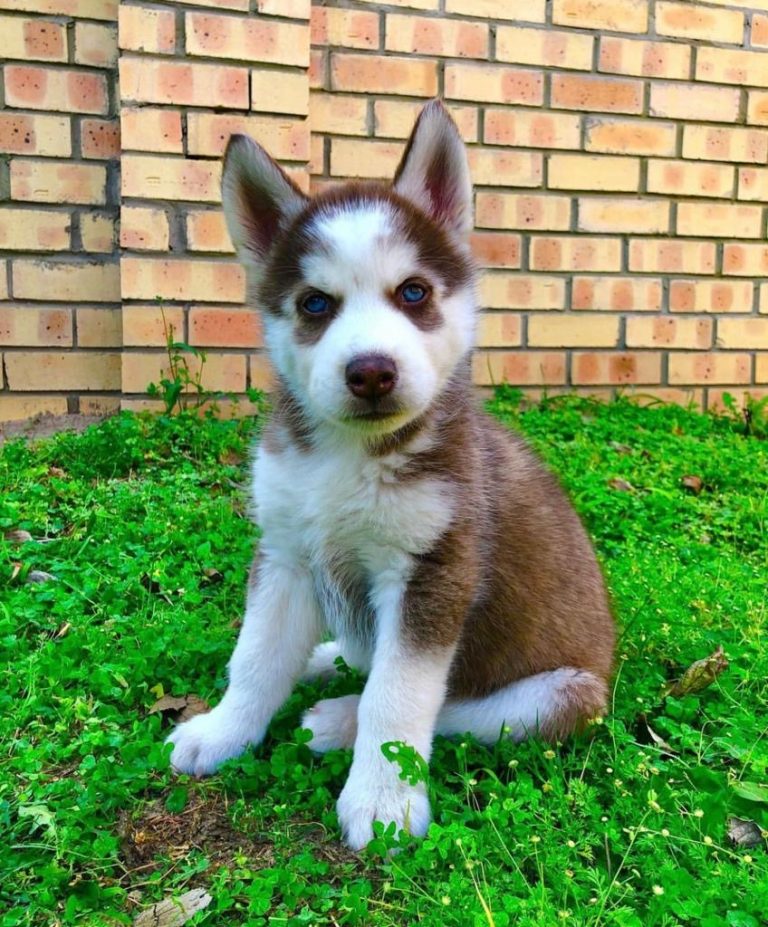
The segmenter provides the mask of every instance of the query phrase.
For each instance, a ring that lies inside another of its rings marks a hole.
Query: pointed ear
[[[454,122],[444,105],[438,100],[433,100],[423,108],[417,120],[394,178],[394,188],[396,192],[415,203],[435,221],[463,237],[467,237],[472,225],[472,186],[465,146]]]
[[[222,181],[222,202],[229,233],[241,261],[250,267],[260,269],[278,232],[290,222],[307,203],[307,198],[263,148],[247,136],[235,134],[230,139],[224,157]]]

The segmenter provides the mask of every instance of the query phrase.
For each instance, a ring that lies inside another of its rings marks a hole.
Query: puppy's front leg
[[[402,741],[415,748],[425,760],[429,761],[436,718],[445,697],[447,677],[455,646],[425,646],[409,639],[407,607],[404,584],[396,582],[373,592],[377,621],[376,642],[370,675],[361,698],[358,711],[358,729],[350,774],[338,802],[337,811],[346,842],[355,850],[364,847],[373,836],[372,825],[374,820],[396,823],[398,830],[404,829],[418,836],[425,834],[430,820],[430,811],[425,782],[414,786],[399,778],[399,766],[389,761],[381,751],[382,744],[392,741]]]
[[[306,569],[267,551],[254,566],[249,584],[244,622],[229,665],[229,685],[222,700],[210,713],[199,715],[178,727],[167,740],[174,744],[170,762],[177,770],[196,775],[210,774],[226,760],[239,755],[248,745],[260,743],[273,715],[290,694],[320,634],[320,616],[311,575]]]

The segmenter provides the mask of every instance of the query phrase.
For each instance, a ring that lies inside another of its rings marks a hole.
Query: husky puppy
[[[308,199],[261,147],[245,136],[232,136],[223,163],[223,204],[231,237],[248,272],[252,300],[263,310],[266,345],[277,375],[275,407],[252,468],[255,514],[264,534],[250,577],[244,622],[229,666],[229,686],[218,707],[179,726],[172,734],[172,765],[182,772],[203,776],[263,738],[271,718],[300,678],[332,677],[337,656],[368,674],[363,694],[319,701],[302,719],[316,751],[354,747],[351,769],[337,805],[343,836],[353,849],[368,843],[376,819],[423,836],[431,816],[425,786],[406,783],[380,750],[383,742],[405,741],[428,760],[434,735],[472,733],[484,743],[536,733],[553,742],[565,737],[607,708],[615,632],[601,574],[585,530],[557,483],[521,440],[474,408],[469,366],[476,320],[475,274],[467,242],[472,223],[472,188],[464,145],[446,109],[436,100],[423,108],[391,185],[348,183]]]

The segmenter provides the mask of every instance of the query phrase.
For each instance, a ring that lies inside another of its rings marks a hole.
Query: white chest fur
[[[307,451],[290,446],[276,454],[260,448],[254,467],[253,483],[256,518],[264,533],[264,542],[270,550],[298,558],[314,567],[335,559],[352,560],[374,575],[385,569],[403,568],[413,555],[428,551],[450,524],[453,507],[448,483],[434,476],[402,481],[397,478],[397,468],[404,460],[399,454],[374,459],[357,444],[329,442],[324,446]]]

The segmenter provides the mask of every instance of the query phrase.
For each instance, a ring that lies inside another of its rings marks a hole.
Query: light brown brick
[[[479,266],[484,267],[500,267],[515,268],[520,267],[521,255],[521,236],[505,232],[475,231],[471,236],[470,242],[473,254]]]
[[[11,162],[10,180],[12,198],[19,201],[54,203],[95,204],[104,204],[106,196],[106,169],[100,165],[89,165],[49,160],[45,161],[17,160]]]
[[[59,157],[68,157],[71,153],[70,117],[38,114],[30,115],[7,111],[0,113],[0,152],[18,154]]]
[[[8,300],[7,273],[8,262],[4,260],[0,260],[0,300]]]
[[[76,63],[94,67],[108,68],[112,69],[116,66],[118,55],[117,29],[111,24],[105,25],[88,22],[76,22],[74,27],[75,31],[74,47],[74,59]]]
[[[488,308],[556,310],[565,308],[565,278],[541,275],[525,275],[517,273],[485,273],[480,280],[481,305]]]
[[[79,217],[81,241],[83,250],[90,253],[112,253],[115,249],[116,223],[114,217],[95,213],[81,213]]]
[[[728,275],[739,276],[761,277],[768,276],[768,246],[760,244],[746,244],[726,243],[724,247],[723,262],[723,272]]]
[[[716,248],[715,243],[684,240],[632,239],[629,248],[629,272],[653,273],[713,274],[716,269]]]
[[[379,45],[379,16],[373,12],[322,7],[313,5],[311,11],[311,44],[316,45],[328,45],[359,49],[377,49]]]
[[[445,70],[445,94],[448,99],[455,99],[484,102],[538,106],[543,102],[544,82],[543,72],[511,67],[469,63],[447,63]]]
[[[618,120],[588,115],[586,122],[585,151],[598,153],[673,156],[676,151],[677,127],[672,123],[666,123],[648,120]]]
[[[333,177],[384,179],[393,175],[402,154],[402,144],[389,142],[352,139],[333,138],[331,141],[330,172]]]
[[[631,348],[665,348],[669,347],[704,350],[712,348],[713,321],[709,319],[658,316],[653,318],[649,317],[629,317],[626,323],[626,347]]]
[[[664,2],[660,0],[656,3],[655,14],[656,33],[680,38],[695,39],[705,41],[741,44],[743,37],[744,17],[741,12],[734,10],[720,10],[690,2]]]
[[[259,69],[251,71],[251,109],[264,112],[307,115],[309,106],[309,84],[305,73],[296,71]]]
[[[768,284],[764,283],[759,284],[758,301],[758,311],[762,314],[768,314]],[[752,286],[748,281],[738,282],[745,286]],[[735,281],[732,285],[738,285]]]
[[[317,89],[327,89],[329,86],[329,55],[325,48],[310,49],[310,62],[307,74],[310,90]]]
[[[179,153],[183,152],[181,113],[175,110],[146,107],[139,108],[125,107],[121,111],[121,145],[123,150],[137,150],[168,153]]]
[[[189,313],[189,343],[200,347],[227,347],[256,348],[262,345],[262,334],[260,317],[257,311],[249,308],[215,307],[193,307]]]
[[[707,389],[706,407],[708,411],[723,412],[727,409],[723,398],[727,392],[735,400],[737,406],[744,409],[749,398],[760,400],[768,394],[768,389],[750,386],[744,389],[730,386],[725,388],[715,388],[711,387]],[[759,370],[761,357],[759,354],[756,359],[756,366]],[[759,375],[756,375],[756,381],[759,381]],[[768,374],[768,364],[766,364],[766,371]]]
[[[122,336],[124,345],[130,347],[163,347],[167,345],[169,338],[179,342],[185,340],[184,309],[180,307],[152,304],[150,305],[125,305],[122,310]]]
[[[749,383],[751,379],[751,358],[749,354],[709,353],[682,353],[670,352],[668,360],[668,381],[671,385],[690,384],[742,384]]]
[[[752,311],[754,287],[752,281],[732,281],[673,280],[670,285],[669,309],[673,312],[710,313],[748,313]]]
[[[195,355],[190,355],[186,361],[193,377],[201,370],[201,385],[206,391],[243,392],[246,386],[246,356],[241,354],[217,354],[207,351],[205,362]],[[145,392],[150,382],[159,383],[161,379],[170,375],[167,354],[163,352],[148,353],[131,351],[123,354],[122,373],[122,390],[127,393],[140,393]]]
[[[478,347],[515,347],[521,345],[521,317],[515,314],[499,312],[487,312],[480,315],[478,327],[477,343]]]
[[[566,357],[564,352],[530,351],[476,351],[473,357],[473,379],[477,385],[495,385],[506,383],[513,385],[541,385],[566,384]]]
[[[768,354],[763,354],[761,355],[757,355],[755,361],[755,382],[760,383],[768,383]]]
[[[768,125],[768,92],[762,91],[754,91],[750,90],[748,93],[747,118],[747,123],[755,125]]]
[[[591,232],[653,234],[660,234],[668,232],[670,228],[670,204],[664,201],[654,200],[611,198],[578,198],[578,228],[583,231]]]
[[[642,77],[661,77],[670,79],[685,80],[690,76],[691,49],[687,44],[662,42],[642,41],[607,36],[601,38],[598,68],[602,72]]]
[[[663,289],[661,280],[635,277],[622,277],[578,276],[573,278],[571,306],[573,310],[614,311],[618,312],[639,311],[657,312],[662,308],[663,298]]]
[[[398,14],[388,14],[386,18],[385,48],[397,52],[454,57],[487,59],[489,47],[489,29],[486,24],[447,18],[440,19]]]
[[[487,18],[497,20],[509,20],[541,23],[545,22],[545,0],[446,0],[445,10],[449,14],[457,14],[480,18]],[[438,9],[434,2],[430,9]],[[403,5],[412,5],[412,0]]]
[[[84,18],[114,21],[117,17],[117,0],[3,0],[3,8],[9,10],[28,11],[38,15],[51,15],[72,16],[76,18]]]
[[[9,352],[4,356],[9,389],[21,391],[48,391],[54,383],[59,390],[116,390],[120,388],[120,357],[119,353],[83,352],[49,352],[37,351],[33,353],[23,352]]]
[[[0,346],[69,347],[73,342],[72,313],[70,309],[16,303],[9,307],[0,307]],[[50,389],[54,384],[47,384]]]
[[[553,73],[552,78],[552,106],[562,109],[613,112],[631,114],[641,113],[643,106],[643,84],[640,80],[616,78],[606,78],[594,75],[568,74]]]
[[[325,162],[326,140],[324,136],[314,133],[312,133],[310,145],[311,146],[310,157],[308,164],[308,168],[310,175],[321,175],[325,173]],[[321,188],[313,180],[311,188],[313,194]],[[332,183],[327,180],[320,183]],[[331,143],[328,143],[328,149]]]
[[[38,260],[17,259],[12,262],[13,293],[16,298],[29,300],[89,303],[116,302],[120,300],[119,268],[116,263],[51,262]]]
[[[303,23],[271,22],[266,19],[202,13],[185,13],[186,50],[188,54],[253,62],[291,65],[307,67],[309,61],[309,26]]]
[[[67,62],[66,28],[64,24],[45,19],[0,15],[0,59],[14,59],[28,61]]]
[[[216,202],[220,202],[221,163],[217,161],[207,161],[134,154],[128,154],[123,157],[121,165],[121,189],[124,197]]]
[[[740,105],[740,92],[737,88],[719,87],[682,83],[669,83],[655,82],[651,84],[650,107],[650,114],[654,116],[693,121],[735,122],[738,117]]]
[[[122,347],[122,311],[118,309],[80,307],[76,310],[77,330],[78,347]]]
[[[121,212],[120,242],[122,247],[133,250],[167,251],[169,247],[169,226],[167,213],[164,208],[142,207],[123,204]]]
[[[0,206],[0,250],[27,251],[58,251],[70,249],[71,215],[67,212],[47,210],[22,209],[5,206]]]
[[[696,80],[733,84],[763,87],[768,86],[768,62],[763,51],[751,51],[721,48],[703,45],[698,49],[696,63]]]
[[[220,210],[196,210],[188,213],[186,219],[187,246],[190,251],[196,251],[216,253],[234,253],[234,248],[231,242],[223,214]]]
[[[537,29],[506,26],[497,26],[496,55],[497,60],[517,64],[583,70],[592,70],[593,37],[584,34],[555,31],[548,29]]]
[[[271,391],[274,387],[274,373],[269,362],[267,357],[262,353],[252,353],[249,357],[249,378],[251,388],[259,389],[266,392]]]
[[[555,24],[578,28],[635,33],[646,33],[648,26],[648,5],[646,0],[553,0],[552,20]]]
[[[311,11],[311,0],[257,0],[256,7],[258,12],[265,15],[272,15],[309,20]]]
[[[742,200],[750,200],[768,202],[768,169],[764,168],[738,168],[738,198]]]
[[[595,190],[608,191],[633,191],[638,189],[640,180],[640,162],[638,158],[604,156],[584,154],[553,154],[549,156],[548,184],[551,189]]]
[[[616,238],[558,237],[534,237],[531,241],[530,266],[532,270],[551,271],[570,271],[615,272],[621,270],[621,240]]]
[[[478,227],[501,229],[531,229],[553,231],[565,231],[570,227],[571,209],[571,201],[569,197],[550,195],[530,195],[514,193],[495,193],[478,191],[476,195],[475,222]]]
[[[469,161],[472,178],[475,185],[529,187],[541,186],[543,177],[543,160],[541,154],[534,152],[523,152],[506,149],[484,148],[470,148],[469,153]]]
[[[419,101],[383,100],[375,100],[374,105],[374,131],[376,135],[394,138],[406,138],[410,136],[416,118],[423,104]],[[448,108],[463,139],[467,142],[479,141],[478,126],[478,111],[474,106],[450,105]],[[341,96],[340,100],[353,100]]]
[[[768,350],[768,319],[723,318],[718,320],[717,337],[717,344],[719,348],[731,349]]]
[[[680,161],[649,159],[647,170],[647,192],[666,194],[677,196],[716,197],[729,198],[733,196],[735,187],[735,170],[731,165],[699,163]]]
[[[164,260],[124,257],[121,263],[121,275],[122,297],[126,299],[150,300],[155,299],[210,301],[220,303],[242,303],[245,295],[244,275],[240,265],[218,260],[190,260],[179,258]]]
[[[122,100],[140,103],[159,103],[179,106],[220,107],[246,109],[249,104],[248,72],[246,68],[181,61],[163,61],[122,56],[119,63],[119,80]]]
[[[50,68],[21,65],[6,65],[4,72],[6,105],[25,109],[104,114],[108,112],[108,101],[106,79],[103,74],[60,68]]]
[[[219,158],[223,153],[232,133],[245,133],[267,148],[271,156],[280,159],[296,161],[307,160],[309,153],[309,131],[305,121],[285,117],[249,116],[237,114],[219,114],[199,112],[190,112],[187,116],[187,145],[189,154]]]
[[[768,157],[768,133],[763,130],[741,128],[688,125],[684,127],[683,142],[683,157],[688,159],[743,162],[750,163],[764,163]]]
[[[0,395],[0,422],[28,420],[39,415],[65,415],[67,411],[67,398],[63,396],[48,395],[44,396],[8,395]]]
[[[119,158],[121,152],[120,139],[120,126],[118,120],[110,119],[81,119],[80,124],[80,141],[82,158],[107,160]]]
[[[758,13],[754,13],[752,17],[750,33],[750,44],[754,47],[764,48],[768,47],[768,15]],[[738,38],[737,42],[741,42]]]
[[[494,144],[536,148],[555,148],[576,149],[580,147],[581,116],[577,114],[551,113],[539,111],[485,108],[484,141],[488,144]]]
[[[528,318],[528,347],[617,347],[619,339],[619,318],[611,315],[599,314],[593,315],[581,313],[575,316],[557,314],[533,315]]]
[[[368,101],[363,97],[346,96],[322,92],[313,92],[310,98],[310,125],[313,134],[324,133],[358,136],[366,136],[368,132]],[[385,131],[376,133],[395,137],[392,132]],[[391,102],[391,106],[408,105],[409,104]],[[410,118],[411,129],[414,123]]]
[[[176,16],[173,10],[130,5],[120,3],[118,24],[120,49],[159,54],[174,54],[176,46]]]
[[[331,88],[336,91],[397,94],[421,97],[433,97],[437,92],[437,65],[435,61],[388,55],[382,56],[333,53],[331,57],[330,74]]]
[[[612,353],[574,352],[572,360],[572,381],[574,385],[604,385],[657,384],[661,382],[661,354],[656,352],[631,353],[633,352]]]
[[[718,203],[701,203],[683,202],[678,204],[676,230],[678,235],[697,236],[711,238],[757,238],[763,235],[763,209],[759,206]]]

